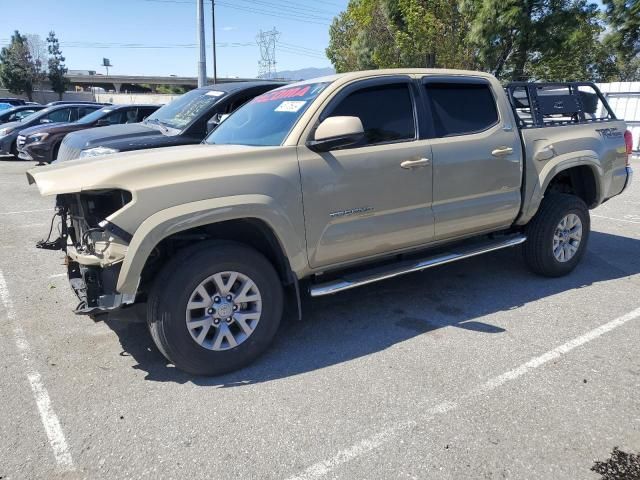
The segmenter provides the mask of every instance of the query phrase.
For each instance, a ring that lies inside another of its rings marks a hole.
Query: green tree
[[[584,0],[485,0],[480,3],[465,3],[466,10],[472,18],[470,40],[475,48],[480,65],[500,78],[507,80],[524,80],[528,79],[547,80],[600,79],[598,67],[603,61],[603,51],[598,38],[604,28],[600,21],[597,6]]]
[[[609,65],[612,65],[610,79],[614,81],[640,81],[640,0],[602,0],[606,9],[605,18],[609,26],[609,30],[604,39],[604,45],[610,55],[608,59]]]
[[[0,80],[4,86],[11,92],[17,94],[25,93],[30,101],[33,97],[34,85],[41,76],[40,68],[36,66],[31,55],[28,42],[26,37],[15,31],[11,38],[9,46],[3,47],[0,53]]]
[[[475,63],[467,37],[469,18],[461,8],[461,3],[457,0],[350,0],[346,10],[335,18],[330,28],[330,38],[327,55],[338,72],[376,68],[411,67],[434,67],[467,68],[472,67]]]
[[[66,77],[67,69],[64,63],[66,58],[62,54],[58,40],[55,34],[55,32],[51,31],[47,38],[49,58],[48,61],[48,77],[53,91],[58,93],[60,101],[68,86],[69,82]]]

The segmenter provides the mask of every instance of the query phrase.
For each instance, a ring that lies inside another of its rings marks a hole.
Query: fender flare
[[[547,189],[552,180],[560,173],[572,168],[582,166],[586,166],[590,168],[595,178],[596,196],[598,205],[602,200],[602,192],[605,191],[603,184],[604,172],[599,158],[595,152],[591,151],[582,151],[576,157],[576,152],[571,152],[570,156],[566,155],[561,155],[546,163],[534,179],[535,183],[533,190],[530,194],[528,199],[524,199],[526,206],[522,214],[516,223],[519,225],[524,225],[530,221],[538,210]]]
[[[137,228],[130,243],[119,274],[116,288],[119,293],[136,294],[142,271],[151,252],[162,240],[173,234],[196,227],[231,220],[251,218],[263,221],[273,232],[289,262],[294,275],[307,267],[304,245],[304,235],[301,235],[273,198],[265,195],[253,194],[217,198],[187,203],[159,211],[148,218]]]

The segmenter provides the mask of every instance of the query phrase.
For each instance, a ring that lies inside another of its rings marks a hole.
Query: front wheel
[[[275,335],[282,317],[283,299],[282,286],[276,271],[266,258],[256,251],[243,245],[227,242],[208,242],[177,257],[167,264],[157,279],[149,297],[147,318],[151,334],[160,351],[178,368],[196,375],[217,375],[238,369],[254,360],[266,349]]]
[[[578,264],[586,249],[590,231],[590,220],[588,208],[583,200],[576,196],[567,194],[551,194],[543,199],[539,210],[526,228],[527,240],[523,249],[526,263],[533,272],[553,278],[569,274]]]

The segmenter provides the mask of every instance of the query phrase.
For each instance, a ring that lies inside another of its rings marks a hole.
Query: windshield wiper
[[[166,124],[161,121],[157,119],[147,119],[143,122],[146,123],[150,123],[148,124],[158,125],[163,133],[168,133],[169,129]]]

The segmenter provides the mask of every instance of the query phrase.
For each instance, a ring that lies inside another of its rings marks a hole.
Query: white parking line
[[[68,471],[74,470],[73,461],[59,420],[54,410],[48,393],[39,373],[35,368],[31,355],[31,349],[21,326],[16,325],[14,329],[15,343],[20,352],[26,367],[28,380],[31,387],[40,416],[43,425],[56,461],[60,469]],[[15,320],[16,316],[12,300],[2,271],[0,271],[0,298],[10,321]]]
[[[0,212],[0,215],[10,215],[26,213],[47,212],[55,213],[54,212],[52,208],[51,208],[46,209],[30,210],[24,211],[20,211],[4,212]]]
[[[640,224],[640,221],[636,221],[632,220],[624,219],[617,218],[605,216],[592,214],[591,216],[593,217],[600,218],[617,221],[625,222],[629,223]]]
[[[341,465],[357,458],[380,447],[394,438],[401,433],[420,423],[424,423],[430,420],[436,415],[448,412],[458,407],[460,402],[484,395],[511,381],[515,380],[551,361],[557,359],[575,349],[619,327],[632,320],[640,318],[640,307],[626,314],[596,328],[545,353],[532,359],[517,367],[500,375],[493,377],[483,384],[475,388],[455,402],[443,402],[431,408],[424,413],[419,420],[411,420],[397,424],[360,441],[349,447],[340,451],[329,459],[317,463],[309,467],[297,475],[289,478],[289,480],[310,480],[322,477]]]

